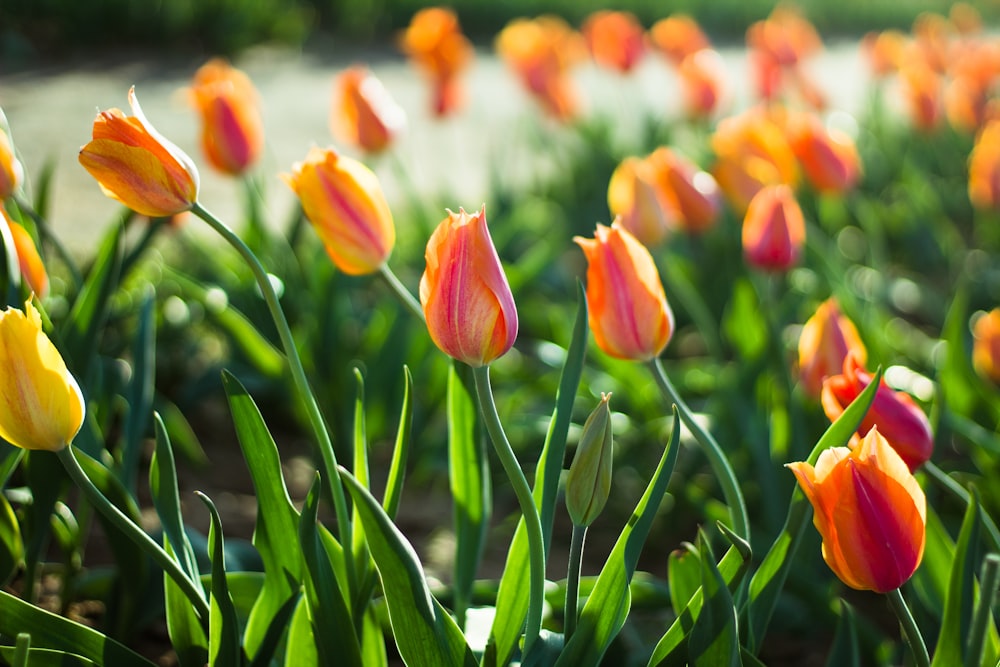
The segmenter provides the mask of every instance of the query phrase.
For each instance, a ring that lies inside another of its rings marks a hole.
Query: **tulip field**
[[[87,249],[65,245],[51,211],[61,192],[50,165],[29,163],[19,148],[33,141],[0,114],[0,286],[7,302],[0,314],[0,664],[22,665],[650,666],[663,665],[1000,667],[1000,96],[1000,40],[973,5],[958,2],[945,14],[923,13],[907,29],[871,32],[857,42],[871,77],[863,109],[847,111],[808,65],[825,47],[821,33],[795,7],[780,6],[745,30],[750,101],[733,98],[733,80],[709,34],[690,15],[668,13],[647,25],[627,11],[597,10],[576,24],[552,15],[512,19],[485,45],[465,37],[459,13],[443,6],[418,9],[392,46],[426,85],[423,113],[445,127],[466,111],[478,61],[488,49],[522,91],[516,125],[496,129],[488,197],[422,190],[396,149],[416,110],[400,105],[371,62],[331,71],[330,133],[276,173],[265,168],[270,126],[253,81],[235,59],[207,58],[176,97],[189,107],[200,150],[187,152],[155,127],[163,110],[143,102],[143,88],[122,80],[118,109],[98,99],[90,136],[79,136],[76,167],[121,208]],[[636,69],[652,59],[668,70],[674,109],[660,113],[629,104]],[[615,81],[622,103],[592,111],[583,66]],[[202,172],[240,183],[239,215],[202,192]],[[276,220],[267,191],[292,192],[295,205]],[[392,164],[396,192],[383,188],[384,165]]]

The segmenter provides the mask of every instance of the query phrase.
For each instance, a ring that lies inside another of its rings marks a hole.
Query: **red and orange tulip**
[[[867,359],[867,351],[852,321],[841,312],[835,299],[831,297],[821,304],[803,326],[798,343],[798,364],[799,376],[807,393],[814,398],[820,398],[824,381],[827,377],[840,374],[843,369],[845,360],[849,354],[853,353],[859,364],[864,365]]]
[[[346,274],[361,275],[377,272],[389,256],[395,243],[395,232],[392,215],[376,175],[359,161],[340,155],[332,149],[321,149],[313,147],[304,162],[294,164],[292,174],[282,174],[283,179],[299,197],[305,214],[317,232],[334,264]]]
[[[862,40],[862,49],[869,63],[871,71],[875,78],[882,79],[898,71],[909,37],[897,30],[887,30],[877,33],[873,32],[865,35]]]
[[[336,79],[333,106],[330,121],[332,134],[339,141],[353,145],[369,153],[379,153],[391,145],[406,125],[406,114],[390,95],[379,79],[364,67],[356,66],[343,71]]]
[[[458,76],[469,64],[473,57],[473,48],[462,32],[456,14],[450,9],[442,7],[428,7],[420,10],[414,14],[409,25],[402,34],[399,41],[400,47],[413,63],[427,75],[433,88],[433,111],[436,116],[443,117],[457,110],[462,103],[461,89],[458,82]]]
[[[712,49],[702,49],[685,57],[678,66],[678,75],[680,79],[685,109],[689,116],[697,118],[705,118],[717,111],[724,93],[726,82],[726,76],[724,64],[719,53]]]
[[[673,208],[676,212],[675,225],[688,233],[701,233],[712,227],[718,219],[722,208],[722,196],[718,184],[710,174],[701,170],[686,158],[666,147],[660,147],[647,158],[655,174],[658,185],[673,203]]]
[[[803,214],[791,188],[787,184],[763,187],[752,199],[745,215],[742,230],[742,242],[745,259],[750,265],[766,271],[782,272],[788,270],[798,263],[805,240],[806,232]]]
[[[11,233],[21,275],[31,291],[39,297],[44,297],[48,294],[49,283],[46,269],[31,234],[21,225],[13,221],[1,207],[0,212]]]
[[[944,85],[942,75],[921,61],[915,61],[907,60],[902,66],[900,72],[903,84],[903,95],[909,110],[910,117],[915,127],[921,130],[932,130],[939,126],[943,117],[943,93]]]
[[[258,94],[247,75],[221,59],[212,59],[196,72],[189,94],[191,102],[201,115],[202,125],[201,139],[203,150],[210,164],[219,171],[231,175],[240,175],[258,161],[264,146],[263,122],[260,114]]]
[[[884,593],[897,589],[913,575],[922,560],[926,536],[926,501],[924,493],[903,460],[876,428],[872,428],[856,448],[839,447],[828,449],[821,453],[815,467],[805,462],[788,464],[814,510],[813,522],[822,538],[822,556],[831,569],[848,587]]]
[[[687,57],[699,51],[711,47],[711,43],[696,21],[689,16],[682,14],[674,14],[654,23],[649,32],[650,39],[654,46],[666,56],[676,67]]]
[[[484,206],[478,213],[470,215],[460,208],[457,214],[450,211],[430,237],[425,251],[426,268],[420,282],[419,293],[431,339],[446,354],[473,367],[488,365],[508,351],[516,340],[518,329],[516,306],[507,279],[488,230]]]
[[[630,232],[646,246],[655,246],[662,242],[676,217],[676,211],[672,201],[667,197],[657,181],[657,173],[649,160],[635,157],[627,157],[621,162],[611,176],[608,189],[608,204],[612,215],[618,217],[622,226]]]
[[[969,159],[969,173],[968,192],[971,203],[976,207],[982,209],[1000,209],[1000,120],[994,120],[987,123],[980,133],[977,139]]]
[[[996,383],[1000,385],[1000,308],[996,308],[976,319],[973,331],[974,336],[972,362],[977,372]]]
[[[875,426],[911,469],[915,470],[932,456],[933,448],[933,436],[928,418],[908,394],[892,390],[883,380],[879,386],[872,404],[855,437]],[[823,385],[821,400],[825,413],[831,421],[835,420],[858,395],[870,384],[872,377],[861,365],[853,354],[848,354],[841,374],[826,378]]]
[[[797,162],[783,131],[770,112],[762,108],[753,108],[741,114],[721,120],[710,141],[717,159],[713,174],[730,203],[739,212],[745,212],[753,196],[765,186],[780,184],[796,185],[798,179]]]
[[[0,111],[0,201],[6,199],[15,193],[22,183],[24,176],[23,167],[17,158],[10,138],[4,130],[5,118]]]
[[[614,357],[639,361],[646,361],[656,358],[666,347],[674,331],[674,317],[668,303],[654,262],[648,250],[616,220],[610,227],[598,224],[593,240],[575,236],[574,241],[581,247],[588,261],[587,278],[587,297],[589,323],[597,344],[604,352]]]
[[[834,129],[826,128],[818,118],[811,114],[800,114],[793,117],[789,124],[789,144],[809,182],[813,188],[820,192],[842,194],[853,188],[859,180],[861,172],[861,162],[854,141],[846,134]]]
[[[588,16],[581,27],[581,31],[591,55],[597,64],[625,73],[631,72],[645,54],[645,38],[644,29],[635,16],[629,12],[609,10],[599,10]]]
[[[127,116],[120,110],[115,108],[99,113],[93,124],[93,139],[81,148],[78,158],[80,163],[98,182],[103,192],[139,213],[153,217],[168,217],[190,209],[197,200],[199,181],[198,171],[190,157],[156,131],[142,113],[133,88],[129,92],[128,97],[133,116]]]

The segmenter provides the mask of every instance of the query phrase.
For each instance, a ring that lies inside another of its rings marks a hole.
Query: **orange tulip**
[[[782,129],[774,119],[771,113],[761,108],[753,108],[739,115],[726,118],[719,123],[711,139],[711,145],[718,160],[712,172],[733,207],[740,212],[745,211],[754,195],[765,186],[779,184],[795,185],[798,179],[796,159]]]
[[[789,144],[812,187],[821,192],[843,194],[855,186],[861,174],[861,162],[853,140],[846,134],[837,130],[825,128],[816,116],[809,114],[796,115],[789,125]]]
[[[119,108],[100,112],[93,123],[93,139],[81,149],[78,158],[81,164],[98,182],[103,192],[139,213],[153,217],[168,217],[190,209],[197,200],[199,184],[199,176],[193,161],[181,150],[158,133],[146,119],[139,105],[133,87],[129,91],[128,97],[133,116],[126,116]]]
[[[908,37],[897,30],[887,30],[876,33],[867,33],[862,40],[862,48],[870,65],[873,76],[879,79],[884,78],[897,71],[902,60]]]
[[[812,24],[795,10],[785,6],[777,6],[766,20],[756,22],[748,28],[746,36],[747,45],[753,50],[766,54],[771,60],[784,67],[796,65],[804,59],[822,49],[822,41]]]
[[[906,61],[902,66],[900,72],[902,78],[904,98],[908,106],[911,119],[917,128],[923,130],[931,130],[939,126],[943,116],[943,79],[940,73],[920,61]]]
[[[645,245],[654,246],[662,242],[676,216],[675,206],[658,185],[655,170],[649,161],[634,157],[628,157],[623,160],[615,170],[610,178],[608,190],[608,204],[612,215],[618,217],[622,226],[630,232]]]
[[[21,225],[12,220],[4,210],[0,208],[0,212],[11,233],[21,275],[31,291],[39,297],[45,297],[48,293],[49,282],[45,267],[31,234]]]
[[[201,115],[202,123],[202,146],[209,163],[221,172],[231,175],[240,175],[259,159],[264,143],[263,122],[260,114],[258,94],[248,76],[221,59],[212,59],[197,70],[189,95],[191,102]]]
[[[461,207],[458,214],[450,212],[430,236],[425,253],[426,269],[421,278],[419,292],[430,335],[435,344],[448,355],[473,367],[488,365],[508,351],[516,340],[518,329],[516,306],[506,277],[489,233],[484,206],[477,214],[469,215]]]
[[[335,80],[333,109],[330,120],[332,134],[339,141],[356,146],[369,153],[379,153],[393,142],[406,125],[406,116],[404,111],[392,98],[379,80],[366,68],[358,66],[345,69]]]
[[[763,270],[779,272],[788,270],[798,262],[805,240],[806,230],[802,212],[791,188],[785,184],[762,188],[751,201],[744,218],[742,233],[744,255],[748,263]]]
[[[1000,209],[1000,120],[994,120],[987,123],[977,139],[969,159],[969,178],[968,191],[970,200],[975,207],[982,209]]]
[[[623,11],[599,10],[588,16],[580,29],[594,61],[600,65],[617,70],[622,73],[628,73],[638,64],[645,53],[644,29],[633,14]]]
[[[876,428],[872,428],[857,448],[837,447],[821,452],[815,467],[803,461],[788,464],[814,510],[813,522],[822,538],[822,556],[832,571],[850,588],[885,593],[897,589],[911,577],[921,562],[926,538],[926,500],[923,491],[898,454]]]
[[[842,314],[835,299],[831,297],[822,303],[803,326],[798,343],[798,358],[799,376],[807,393],[814,398],[820,398],[824,380],[829,376],[840,374],[849,353],[853,353],[859,364],[864,365],[867,359],[866,349],[852,321]]]
[[[299,197],[305,214],[316,230],[334,264],[345,273],[352,275],[363,275],[375,272],[385,263],[395,243],[395,232],[392,215],[376,175],[359,161],[340,155],[333,150],[313,147],[304,162],[293,164],[293,173],[281,176]]]
[[[0,112],[0,201],[5,200],[16,192],[22,183],[24,176],[23,167],[17,158],[10,138],[6,132],[6,120],[2,112]]]
[[[686,112],[690,116],[698,118],[708,117],[717,110],[724,93],[726,77],[725,66],[719,53],[711,49],[703,49],[685,57],[678,66],[678,70]]]
[[[610,227],[598,224],[593,240],[575,236],[574,241],[581,247],[588,261],[586,294],[589,312],[589,323],[597,344],[605,353],[617,358],[644,361],[658,357],[668,344],[674,329],[674,316],[669,306],[654,262],[648,250],[616,220]]]
[[[908,394],[892,390],[883,380],[878,387],[874,400],[854,438],[876,426],[910,468],[914,470],[930,458],[933,451],[933,436],[928,418]],[[853,400],[870,384],[872,377],[862,366],[854,354],[847,354],[841,374],[827,378],[822,385],[821,400],[824,410],[830,420],[834,421]]]
[[[701,170],[693,163],[665,146],[654,151],[648,159],[653,168],[657,182],[665,194],[672,202],[677,215],[674,224],[686,232],[695,234],[703,232],[712,227],[720,216],[722,207],[722,197],[718,184],[710,174]]]
[[[679,65],[686,57],[699,51],[711,47],[711,43],[696,21],[687,15],[675,14],[658,21],[652,26],[649,32],[650,40],[674,65]]]
[[[435,115],[442,117],[458,109],[462,103],[461,92],[457,79],[460,72],[467,67],[473,56],[473,48],[461,31],[457,17],[451,9],[440,7],[431,7],[419,10],[412,18],[410,24],[402,34],[399,42],[400,47],[417,67],[426,73],[431,81],[433,89],[433,108]]]
[[[1000,308],[996,308],[977,319],[973,328],[974,337],[972,361],[975,368],[980,374],[1000,385]]]

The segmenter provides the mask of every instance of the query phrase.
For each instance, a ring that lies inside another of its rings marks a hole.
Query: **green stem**
[[[987,633],[992,616],[992,603],[1000,584],[1000,554],[990,553],[985,556],[980,577],[980,595],[977,606],[974,612],[966,647],[967,665],[982,665]]]
[[[897,588],[887,593],[889,601],[900,622],[904,637],[911,649],[916,667],[930,667],[930,658],[921,633],[902,595],[901,590]]]
[[[209,607],[204,597],[204,593],[184,572],[173,558],[145,532],[109,501],[93,483],[80,465],[71,446],[67,446],[55,453],[73,481],[83,492],[92,505],[139,547],[147,553],[175,582],[188,598],[202,621],[207,624],[210,613]]]
[[[489,365],[473,369],[479,401],[485,424],[496,452],[513,487],[523,515],[529,543],[529,607],[527,617],[523,654],[527,655],[540,632],[544,599],[545,554],[540,519],[531,491],[501,424],[494,400],[489,377]]]
[[[302,399],[322,456],[328,482],[332,492],[341,546],[350,550],[352,532],[350,515],[344,490],[337,468],[336,454],[316,398],[310,387],[288,323],[267,273],[260,261],[240,237],[221,221],[196,202],[190,211],[207,223],[227,241],[241,256],[250,268],[267,304],[283,346],[293,379]],[[344,558],[351,591],[355,590],[357,584],[352,557]]]
[[[74,285],[78,290],[82,284],[82,277],[79,269],[72,256],[57,236],[53,234],[46,220],[40,216],[28,202],[15,195],[14,200],[19,209],[30,217],[34,222],[38,231],[40,239],[52,245],[69,272]]]
[[[403,284],[385,262],[379,268],[380,275],[399,298],[402,303],[421,321],[425,321],[425,316],[422,306],[407,288]]]
[[[972,501],[968,491],[962,487],[959,483],[931,461],[926,461],[921,468],[952,494],[966,504]],[[990,516],[985,512],[980,512],[981,521],[986,530],[992,544],[992,549],[1000,551],[1000,530]]]
[[[578,618],[579,589],[582,557],[587,530],[587,526],[573,524],[567,574],[566,594],[564,610],[564,644],[568,643],[575,630]]]
[[[729,509],[734,531],[745,540],[750,541],[750,528],[745,501],[736,476],[724,452],[711,434],[696,421],[691,411],[668,378],[659,357],[650,362],[649,366],[661,390],[667,399],[677,405],[681,420],[694,436],[700,445],[710,464],[720,484]]]

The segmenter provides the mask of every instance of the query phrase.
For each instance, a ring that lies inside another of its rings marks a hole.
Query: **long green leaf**
[[[314,628],[310,615],[309,604],[305,595],[299,599],[292,616],[288,629],[287,649],[284,663],[285,667],[294,667],[320,665],[319,656]]]
[[[388,474],[385,493],[383,500],[383,507],[390,518],[395,519],[400,502],[408,457],[410,449],[413,415],[412,404],[413,383],[411,374],[408,367],[404,366],[404,393],[399,422],[390,469]]]
[[[152,500],[163,530],[170,542],[179,553],[178,562],[192,581],[198,582],[199,573],[194,551],[184,529],[178,485],[177,471],[170,439],[165,426],[159,414],[153,414],[156,434],[154,452],[150,463],[149,482]]]
[[[356,616],[360,618],[373,590],[375,574],[371,566],[371,560],[366,541],[365,531],[358,521],[356,506],[352,511],[352,533],[349,554],[354,563],[353,569],[358,583],[357,590],[351,592],[356,596],[352,607]],[[360,370],[355,367],[356,391],[354,418],[353,451],[353,472],[356,478],[367,489],[371,490],[371,483],[368,458],[368,442],[366,434],[364,403],[364,381]]]
[[[187,596],[170,576],[164,573],[163,577],[165,613],[168,635],[177,660],[181,667],[201,667],[209,663],[209,641],[206,627],[204,627]],[[163,538],[165,551],[176,559],[178,558],[166,532]],[[194,580],[201,583],[201,577]]]
[[[209,649],[210,663],[214,667],[239,667],[241,663],[241,648],[240,635],[234,602],[229,591],[226,575],[224,539],[222,529],[221,518],[214,504],[208,496],[200,492],[196,492],[210,512],[211,521],[208,535],[209,555],[212,563],[211,578]]]
[[[90,660],[70,651],[55,650],[38,648],[29,648],[26,652],[24,665],[32,667],[101,667],[100,663]],[[0,647],[0,654],[4,659],[13,660],[12,651],[9,647]]]
[[[841,599],[841,614],[838,621],[833,644],[827,657],[826,667],[861,667],[862,663],[855,615],[852,607],[846,602]]]
[[[123,427],[123,436],[121,460],[121,472],[124,485],[135,495],[143,444],[152,419],[155,378],[155,323],[154,310],[155,300],[153,292],[150,287],[144,297],[139,313],[139,323],[132,350],[133,360],[132,376],[126,391],[128,410]]]
[[[589,329],[588,325],[586,296],[582,284],[578,283],[578,307],[571,340],[560,379],[555,406],[546,439],[536,467],[533,496],[539,509],[543,534],[546,545],[550,542],[560,475],[562,471],[567,435],[571,421],[573,404],[581,379]],[[499,667],[508,663],[522,632],[529,603],[529,561],[527,533],[523,518],[518,521],[508,552],[496,600],[496,613],[481,663],[483,667]]]
[[[668,556],[668,568],[667,572],[671,602],[675,615],[679,616],[688,605],[701,586],[701,567],[697,551],[687,547],[687,542],[684,548],[675,550]]]
[[[387,516],[379,503],[346,469],[340,468],[341,477],[358,510],[358,514],[366,532],[370,549],[381,579],[394,637],[401,656],[408,665],[433,665],[437,667],[464,666],[473,667],[477,662],[457,625],[448,613],[432,595],[427,585],[425,575],[412,546]]]
[[[708,667],[736,667],[741,664],[739,634],[737,624],[737,613],[733,599],[726,582],[719,571],[709,543],[703,532],[699,530],[698,548],[701,555],[701,589],[705,598],[701,612],[696,620],[689,636],[688,651],[692,665]]]
[[[966,643],[966,667],[995,664],[999,658],[996,637],[996,626],[992,612],[996,593],[1000,588],[1000,554],[990,553],[984,558],[980,580],[983,592],[977,601]]]
[[[573,667],[599,664],[603,655],[624,624],[631,606],[630,582],[635,570],[641,550],[663,497],[678,454],[680,423],[676,407],[674,407],[672,434],[658,465],[631,517],[616,542],[580,615],[578,626],[556,662],[557,667]]]
[[[12,507],[4,495],[0,492],[0,586],[5,585],[23,561],[24,553],[24,547],[18,521]]]

